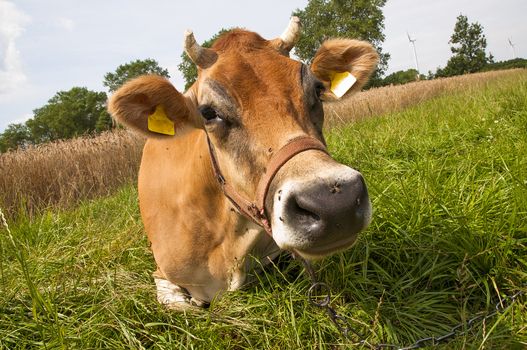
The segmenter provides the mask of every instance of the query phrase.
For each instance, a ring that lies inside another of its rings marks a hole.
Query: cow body
[[[285,248],[307,258],[319,258],[347,248],[353,244],[359,231],[368,225],[371,215],[371,207],[363,178],[357,171],[338,163],[321,149],[305,150],[291,157],[273,173],[261,210],[269,223],[268,231],[239,210],[237,205],[227,198],[211,164],[211,151],[215,156],[221,175],[240,196],[252,200],[258,196],[258,184],[274,156],[294,139],[308,138],[324,144],[322,101],[332,97],[333,76],[349,72],[358,79],[347,95],[360,89],[376,65],[377,55],[370,44],[353,40],[339,39],[325,42],[319,50],[310,67],[287,57],[297,35],[289,29],[299,29],[298,19],[293,19],[288,30],[280,38],[269,41],[252,32],[235,30],[225,34],[209,49],[198,47],[190,33],[186,38],[186,50],[199,68],[199,80],[184,94],[179,93],[166,79],[155,76],[143,76],[127,83],[112,96],[109,106],[111,113],[121,122],[149,137],[145,145],[139,176],[139,197],[141,213],[158,269],[154,274],[160,302],[178,309],[209,302],[224,291],[237,289],[243,285],[247,273],[259,258],[264,263]]]
[[[163,139],[149,139],[144,148],[138,183],[141,213],[146,231],[159,269],[155,276],[176,282],[198,300],[209,301],[221,291],[237,289],[242,285],[252,260],[244,258],[248,255],[259,257],[273,256],[279,250],[271,237],[263,233],[263,229],[232,209],[232,205],[223,194],[218,183],[214,177],[209,157],[205,134],[202,130],[195,130],[179,138]]]

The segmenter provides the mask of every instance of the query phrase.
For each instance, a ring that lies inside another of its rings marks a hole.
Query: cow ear
[[[156,75],[145,75],[127,82],[112,95],[108,104],[108,109],[117,121],[149,137],[163,137],[179,134],[190,127],[196,127],[195,122],[196,108],[190,100],[179,92],[175,88],[167,79]]]
[[[363,41],[346,39],[331,39],[324,42],[316,53],[311,65],[311,69],[315,76],[324,83],[326,89],[321,98],[326,101],[339,99],[344,96],[350,96],[361,89],[368,80],[373,71],[375,70],[378,62],[378,54],[371,44]]]

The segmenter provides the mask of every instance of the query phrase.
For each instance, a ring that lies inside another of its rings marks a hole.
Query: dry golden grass
[[[108,194],[123,184],[132,181],[136,178],[144,140],[140,137],[125,130],[120,130],[116,132],[109,132],[93,137],[86,137],[34,146],[24,149],[0,154],[0,206],[9,218],[21,213],[33,214],[43,208],[51,206],[58,206],[63,207],[71,205],[82,199]]]
[[[74,204],[81,199],[110,194],[117,188],[136,179],[144,139],[124,130],[119,130],[112,133],[107,133],[94,137],[87,137],[41,145],[22,150],[0,154],[0,206],[9,217],[14,217],[18,212],[31,214],[50,206],[58,206],[62,207]],[[373,89],[360,93],[349,99],[328,105],[326,109],[326,126],[330,128],[347,122],[398,111],[440,95],[481,87],[497,80],[510,79],[517,79],[518,75],[527,75],[527,70],[523,69],[487,72],[451,78],[417,82],[404,85]]]
[[[512,70],[493,71],[466,75],[454,77],[409,83],[404,85],[390,86],[372,89],[359,93],[349,99],[325,105],[326,121],[326,127],[332,127],[341,123],[345,123],[388,113],[396,112],[443,94],[448,93],[455,93],[472,89],[478,89],[497,80],[506,79],[517,79],[519,74],[526,75],[527,69],[514,69]]]

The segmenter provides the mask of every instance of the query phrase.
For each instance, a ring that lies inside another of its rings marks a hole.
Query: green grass
[[[329,131],[329,147],[336,158],[361,170],[366,177],[374,208],[373,222],[350,251],[322,260],[316,267],[319,278],[332,286],[334,294],[333,306],[373,343],[389,342],[407,345],[421,337],[445,334],[453,326],[481,312],[491,311],[499,298],[516,290],[527,290],[527,75],[521,73],[516,81],[496,82],[480,90],[435,99],[400,113],[375,118]],[[284,259],[258,276],[258,281],[243,290],[228,294],[205,311],[183,314],[168,311],[157,304],[152,276],[154,265],[138,214],[136,189],[130,184],[109,198],[81,203],[77,209],[63,212],[51,211],[31,221],[23,218],[10,226],[11,236],[5,229],[0,231],[0,349],[42,348],[47,349],[143,349],[221,349],[225,348],[292,349],[300,348],[317,349],[345,348],[353,342],[343,339],[321,311],[310,307],[305,296],[309,283],[298,263]],[[523,297],[503,314],[477,326],[441,349],[524,349],[527,345],[527,299]]]

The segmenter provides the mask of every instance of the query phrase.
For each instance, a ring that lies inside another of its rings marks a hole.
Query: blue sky
[[[276,37],[283,31],[293,10],[305,7],[307,0],[277,0],[255,1],[229,0],[222,1],[204,0],[185,1],[155,0],[149,2],[133,0],[94,0],[90,1],[70,0],[0,0],[0,132],[10,123],[23,121],[32,116],[32,111],[44,105],[57,91],[68,90],[74,86],[84,86],[97,91],[105,91],[102,82],[104,74],[115,70],[117,66],[135,59],[153,58],[170,71],[171,81],[180,89],[185,85],[177,67],[180,59],[184,29],[193,28],[198,41],[206,40],[223,27],[244,27],[258,32],[266,38]],[[448,41],[459,13],[467,15],[470,21],[477,21],[483,25],[488,43],[488,49],[498,61],[512,58],[512,51],[507,42],[508,37],[512,39],[518,57],[527,57],[527,0],[389,0],[384,9],[386,38],[383,48],[392,55],[388,72],[411,68],[415,65],[412,52],[408,42],[407,31],[415,38],[421,72],[434,71],[439,66],[444,66],[451,54]]]

